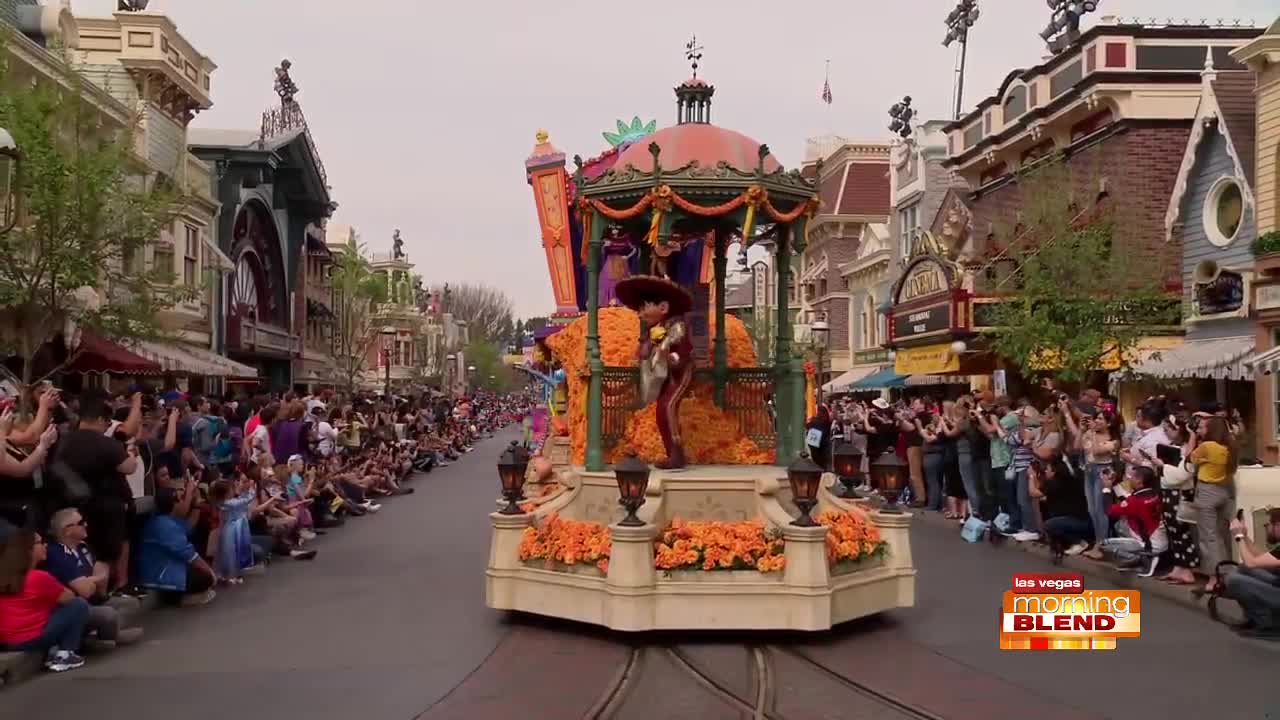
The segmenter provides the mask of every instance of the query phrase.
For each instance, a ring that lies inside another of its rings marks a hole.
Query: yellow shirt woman
[[[1190,459],[1197,467],[1197,479],[1201,482],[1216,484],[1224,482],[1228,477],[1230,454],[1229,448],[1215,441],[1205,441],[1200,443],[1192,453]]]

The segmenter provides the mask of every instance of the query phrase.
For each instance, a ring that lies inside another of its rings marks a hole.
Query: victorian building
[[[386,301],[377,306],[371,320],[371,329],[379,334],[379,339],[369,347],[365,365],[365,386],[380,387],[389,379],[393,387],[403,387],[411,383],[425,381],[427,372],[439,361],[432,353],[440,349],[438,324],[428,323],[428,313],[424,311],[424,304],[428,303],[420,278],[412,272],[414,267],[403,249],[400,231],[395,230],[390,252],[374,252],[369,265],[387,289]]]
[[[173,343],[143,342],[135,350],[158,363],[181,389],[200,393],[220,391],[229,379],[256,378],[256,369],[230,360],[217,352],[215,287],[232,268],[229,258],[217,247],[215,224],[219,204],[215,194],[211,167],[187,151],[189,126],[196,114],[211,107],[211,77],[217,66],[193,46],[167,15],[152,11],[120,11],[107,18],[78,18],[74,55],[77,71],[126,105],[136,109],[135,141],[138,154],[152,171],[169,179],[186,190],[186,199],[172,225],[136,259],[138,268],[169,275],[174,282],[194,292],[191,298],[159,312],[160,325],[177,337]]]
[[[866,225],[888,225],[890,209],[889,172],[889,145],[876,143],[845,143],[826,156],[819,155],[806,163],[805,172],[817,175],[821,207],[808,228],[808,243],[798,259],[795,276],[799,305],[797,339],[803,343],[813,322],[824,319],[829,327],[823,383],[852,369],[852,345],[856,336],[853,319],[850,315],[850,293],[841,267],[856,259]],[[831,144],[809,144],[820,153],[826,151]]]
[[[336,207],[331,197],[326,172],[295,94],[299,91],[290,74],[290,64],[286,59],[275,72],[280,105],[264,113],[259,129],[252,130],[192,130],[188,140],[191,152],[214,168],[217,196],[221,206],[216,225],[217,245],[229,258],[235,270],[216,288],[215,323],[220,329],[217,346],[230,357],[258,369],[266,384],[275,389],[322,384],[327,380],[321,371],[326,362],[323,324],[330,319],[316,303],[323,303],[323,290],[307,294],[308,260],[314,282],[326,268],[324,225]]]
[[[1254,123],[1251,137],[1252,153],[1248,144],[1235,145],[1243,166],[1248,161],[1245,156],[1252,155],[1252,169],[1249,175],[1251,197],[1247,198],[1245,212],[1250,213],[1258,238],[1255,253],[1251,298],[1254,323],[1253,332],[1257,355],[1245,365],[1255,372],[1254,423],[1255,450],[1258,458],[1268,465],[1280,464],[1280,384],[1275,378],[1280,366],[1280,255],[1276,251],[1280,246],[1280,18],[1264,32],[1231,53],[1233,59],[1247,65],[1255,73],[1254,98]],[[1265,479],[1270,487],[1275,487],[1273,471],[1269,471]],[[1267,505],[1275,505],[1276,498],[1265,495]],[[1249,131],[1241,128],[1240,135]],[[1246,499],[1241,506],[1250,505]]]
[[[941,165],[963,181],[963,190],[948,192],[930,223],[927,240],[896,285],[889,321],[889,345],[896,350],[895,369],[902,374],[957,374],[991,376],[1001,361],[978,349],[981,330],[990,319],[983,306],[996,301],[1018,263],[1013,258],[1034,240],[1018,228],[1022,199],[1017,180],[1020,171],[1033,168],[1050,156],[1061,157],[1072,179],[1070,189],[1081,219],[1105,204],[1123,212],[1124,232],[1118,235],[1124,254],[1154,263],[1170,293],[1183,292],[1181,234],[1169,234],[1165,222],[1203,92],[1206,57],[1210,57],[1219,74],[1244,70],[1229,53],[1259,34],[1255,28],[1129,25],[1105,18],[1055,55],[1037,66],[1011,71],[998,90],[965,116],[942,127],[947,139],[947,158]],[[1152,338],[1152,350],[1176,344],[1180,328],[1172,327],[1173,338]]]

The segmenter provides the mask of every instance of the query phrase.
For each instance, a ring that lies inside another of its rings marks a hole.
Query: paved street
[[[964,542],[937,526],[916,525],[912,546],[920,572],[917,608],[854,624],[825,636],[691,634],[631,637],[527,618],[511,618],[484,608],[482,579],[489,539],[484,515],[494,506],[498,441],[493,439],[456,465],[416,480],[417,494],[389,501],[377,517],[354,520],[318,543],[320,557],[312,563],[276,562],[267,577],[225,592],[207,609],[161,611],[148,616],[146,642],[108,656],[93,656],[84,670],[40,678],[0,695],[5,717],[81,720],[111,707],[111,716],[185,720],[286,717],[380,720],[510,717],[561,719],[586,717],[643,718],[1027,718],[1079,720],[1090,718],[1263,718],[1280,706],[1274,675],[1280,647],[1240,640],[1202,615],[1152,596],[1143,597],[1143,636],[1109,653],[1001,653],[995,640],[999,595],[1015,571],[1045,571],[1050,567],[1033,555]]]

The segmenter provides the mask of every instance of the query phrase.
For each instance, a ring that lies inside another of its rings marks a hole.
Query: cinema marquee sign
[[[893,344],[919,344],[930,339],[935,342],[943,340],[954,331],[967,329],[967,302],[956,294],[952,268],[937,255],[921,255],[910,262],[894,290],[894,305],[890,312],[891,318],[890,326]]]

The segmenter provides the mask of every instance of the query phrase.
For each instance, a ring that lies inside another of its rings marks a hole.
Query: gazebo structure
[[[756,440],[776,441],[776,463],[786,465],[801,451],[805,404],[801,358],[793,356],[786,286],[778,288],[776,362],[774,368],[728,368],[725,310],[726,276],[730,244],[739,244],[743,261],[751,244],[771,240],[780,277],[786,277],[793,253],[803,250],[806,224],[818,208],[816,181],[784,169],[766,146],[740,133],[710,123],[714,87],[698,76],[695,62],[694,75],[676,88],[678,123],[624,149],[610,169],[593,178],[584,177],[582,158],[575,156],[575,208],[585,242],[588,317],[587,346],[590,386],[587,401],[587,471],[604,470],[607,447],[634,406],[628,389],[637,385],[636,368],[606,367],[601,356],[598,318],[601,307],[601,272],[606,238],[627,238],[637,249],[641,274],[658,264],[676,266],[670,277],[691,290],[696,302],[688,320],[700,366],[711,365],[699,375],[713,380],[716,405],[738,416],[744,432]],[[707,349],[710,304],[714,297],[715,339]],[[765,404],[770,394],[775,398],[776,420],[770,418]]]
[[[533,458],[515,445],[498,462],[504,497],[490,517],[493,532],[485,580],[488,607],[571,619],[625,631],[688,629],[779,629],[821,631],[852,619],[914,604],[914,571],[910,550],[909,515],[867,499],[849,499],[832,491],[837,479],[803,456],[806,366],[793,352],[786,287],[779,291],[775,366],[759,368],[749,333],[739,319],[725,316],[726,277],[731,245],[744,259],[751,244],[769,242],[780,276],[787,277],[792,255],[804,247],[805,226],[818,207],[816,181],[783,168],[764,144],[710,123],[713,87],[697,76],[696,61],[693,76],[676,88],[677,124],[583,163],[570,179],[543,131],[525,167],[535,196],[559,313],[575,316],[545,342],[566,373],[565,431]],[[573,305],[585,296],[586,317]],[[846,474],[861,463],[839,465]]]

